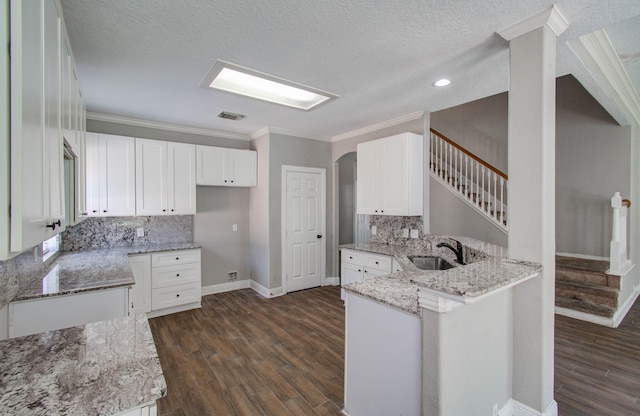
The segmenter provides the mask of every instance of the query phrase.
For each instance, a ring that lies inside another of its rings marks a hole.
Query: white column
[[[509,122],[508,133],[509,197],[509,255],[513,258],[541,263],[544,269],[540,276],[515,287],[513,301],[513,357],[512,394],[515,415],[526,414],[557,415],[557,405],[553,398],[554,368],[555,218],[555,108],[556,45],[557,36],[566,29],[567,24],[554,6],[544,12],[499,32],[509,42],[510,54]]]

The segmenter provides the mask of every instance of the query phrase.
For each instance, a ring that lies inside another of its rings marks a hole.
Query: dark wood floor
[[[621,416],[640,415],[640,301],[637,301],[620,326],[616,329],[608,328],[556,315],[555,362],[555,398],[558,403],[560,416]]]
[[[202,309],[151,319],[151,326],[168,387],[167,396],[158,402],[160,415],[169,416],[197,415],[265,415],[338,415],[343,404],[344,332],[344,311],[337,287],[326,287],[291,293],[277,298],[265,299],[249,289],[203,297]],[[555,393],[560,416],[619,416],[640,415],[640,303],[636,303],[619,329],[610,329],[560,316],[556,316]]]
[[[167,396],[158,401],[160,415],[174,416],[235,415],[265,416],[278,415],[339,415],[343,405],[344,365],[344,311],[338,287],[325,287],[286,294],[288,295],[267,300],[249,289],[203,297],[202,309],[175,314],[150,320],[152,330],[168,387]]]

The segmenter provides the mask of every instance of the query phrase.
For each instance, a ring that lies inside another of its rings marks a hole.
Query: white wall
[[[250,278],[249,254],[249,188],[230,188],[207,186],[198,186],[196,195],[197,203],[197,212],[194,218],[194,242],[202,246],[202,287],[228,282],[227,272],[238,271],[238,280],[246,280]],[[87,120],[87,131],[169,141],[234,148],[249,149],[249,141],[244,141],[175,132],[91,120]],[[238,232],[232,232],[232,224],[238,224]]]

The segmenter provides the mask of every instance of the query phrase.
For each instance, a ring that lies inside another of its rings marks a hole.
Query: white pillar
[[[541,263],[543,267],[542,275],[515,287],[513,301],[513,357],[512,394],[516,414],[557,415],[557,405],[553,397],[554,369],[555,218],[555,107],[556,45],[557,36],[567,28],[566,21],[554,7],[499,32],[509,42],[510,54],[509,122],[508,133],[509,197],[509,257]]]

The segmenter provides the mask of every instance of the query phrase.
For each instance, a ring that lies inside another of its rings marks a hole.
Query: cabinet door
[[[167,142],[155,140],[141,139],[135,139],[136,147],[136,215],[160,215],[168,213],[167,200],[167,184],[168,180],[167,157]]]
[[[230,152],[230,163],[233,165],[229,167],[233,172],[233,176],[231,179],[231,186],[242,186],[249,187],[257,185],[257,152],[249,150],[232,150]]]
[[[135,140],[131,137],[108,135],[100,135],[100,208],[102,216],[135,216]]]
[[[384,139],[379,141],[379,154],[380,158],[378,175],[379,177],[379,204],[381,213],[388,215],[406,215],[407,195],[407,185],[406,183],[408,174],[407,165],[407,142],[405,134]]]
[[[100,145],[99,134],[88,132],[85,135],[85,175],[86,203],[85,205],[87,216],[100,216]]]
[[[363,275],[364,267],[360,265],[342,262],[341,269],[341,284],[343,285],[360,281],[363,279]]]
[[[129,291],[129,315],[151,312],[151,263],[149,254],[145,254],[143,255],[129,256],[129,262],[135,279],[135,283]]]
[[[379,207],[378,198],[378,161],[379,157],[378,152],[378,145],[375,141],[358,144],[357,149],[358,160],[357,163],[357,214],[378,214]]]
[[[196,155],[195,145],[169,142],[167,150],[168,170],[168,206],[170,213],[175,214],[183,215],[187,214],[191,215],[196,214]]]
[[[211,185],[216,186],[225,185],[225,164],[228,157],[227,154],[227,149],[217,147],[196,145],[196,150],[197,158],[196,162],[197,168],[197,173],[196,180],[198,185]]]

